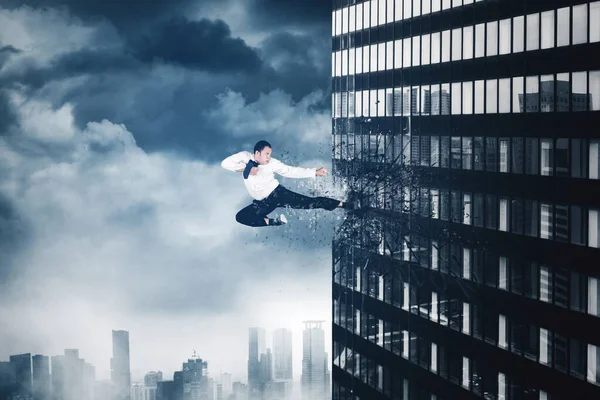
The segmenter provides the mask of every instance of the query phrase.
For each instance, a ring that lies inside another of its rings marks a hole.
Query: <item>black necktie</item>
[[[250,160],[247,164],[243,173],[244,180],[245,179],[247,179],[249,175],[251,170],[253,167],[257,167],[259,165],[256,161]]]

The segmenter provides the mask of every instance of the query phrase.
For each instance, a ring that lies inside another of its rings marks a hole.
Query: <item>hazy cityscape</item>
[[[245,381],[234,381],[232,374],[226,372],[210,373],[209,360],[204,360],[194,349],[190,358],[182,362],[181,369],[174,372],[172,377],[165,376],[162,371],[148,371],[142,381],[132,381],[131,374],[129,345],[130,341],[129,332],[124,330],[112,330],[112,356],[110,360],[110,380],[97,380],[95,366],[80,358],[79,349],[65,349],[64,354],[53,356],[25,354],[10,355],[9,361],[0,361],[0,399],[5,400],[250,400],[322,400],[330,398],[330,373],[328,356],[325,345],[324,321],[304,321],[301,381],[294,381],[293,373],[292,329],[280,328],[272,332],[271,347],[267,346],[266,330],[257,326],[248,329],[248,375]]]

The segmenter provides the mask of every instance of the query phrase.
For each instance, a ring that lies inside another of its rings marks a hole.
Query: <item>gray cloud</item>
[[[248,8],[252,14],[252,16],[258,20],[260,24],[271,28],[290,27],[299,27],[306,29],[324,25],[331,21],[331,2],[320,0],[290,1],[270,0],[253,0]]]

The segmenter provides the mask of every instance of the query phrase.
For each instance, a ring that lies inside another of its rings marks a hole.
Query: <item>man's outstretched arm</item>
[[[251,158],[251,152],[243,151],[232,155],[228,157],[221,162],[221,166],[226,169],[235,172],[243,172],[248,162]]]
[[[322,175],[316,168],[307,168],[295,167],[289,166],[275,159],[271,159],[270,163],[274,163],[274,172],[282,176],[290,178],[313,178],[318,175]]]

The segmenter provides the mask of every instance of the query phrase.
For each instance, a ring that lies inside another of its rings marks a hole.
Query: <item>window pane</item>
[[[432,0],[432,12],[437,12],[441,10],[441,0]]]
[[[439,137],[437,136],[432,136],[431,139],[431,166],[434,167],[439,167],[439,156],[440,148]]]
[[[461,144],[461,138],[459,137],[452,137],[451,140],[451,168],[456,169],[460,169],[462,165]]]
[[[513,18],[513,53],[522,52],[524,49],[524,16],[520,16]]]
[[[526,112],[539,112],[539,87],[538,76],[532,76],[526,78]]]
[[[524,143],[524,139],[519,137],[515,137],[511,139],[512,145],[511,157],[512,161],[511,166],[511,171],[514,173],[523,173],[523,163]]]
[[[475,28],[475,56],[476,58],[485,56],[485,24],[478,24]]]
[[[473,153],[472,144],[472,138],[470,137],[463,137],[462,140],[462,168],[468,170],[472,169],[472,151]]]
[[[559,112],[567,112],[571,109],[569,108],[570,90],[570,80],[569,73],[559,73],[556,77],[556,94],[555,98],[556,102],[555,106],[555,110]]]
[[[423,15],[428,14],[431,12],[431,0],[423,0],[422,5],[422,13]]]
[[[379,45],[375,44],[370,46],[370,67],[369,72],[373,72],[377,71],[377,67],[378,59],[377,54],[378,46]]]
[[[526,47],[527,51],[538,50],[539,48],[539,28],[540,30],[539,21],[539,14],[533,14],[527,15],[527,40]]]
[[[501,138],[500,141],[500,167],[499,171],[502,172],[509,172],[509,142],[508,138]]]
[[[422,37],[422,52],[421,56],[423,65],[426,65],[430,64],[430,57],[431,35],[427,34]]]
[[[590,4],[590,14],[589,18],[590,26],[590,42],[600,42],[600,1],[596,1],[591,3]]]
[[[497,158],[497,138],[486,137],[486,142],[486,171],[497,171],[497,163],[498,165]]]
[[[487,47],[486,56],[494,56],[498,54],[498,21],[487,22]]]
[[[401,68],[402,66],[402,56],[403,54],[402,49],[402,45],[403,41],[401,39],[399,40],[395,40],[394,43],[394,68]]]
[[[445,62],[450,61],[450,57],[451,39],[450,30],[447,30],[442,32],[442,60],[440,61]]]
[[[462,113],[465,114],[472,114],[473,110],[473,83],[471,82],[463,82],[463,94],[462,92],[463,100],[463,104]]]
[[[452,101],[451,106],[452,110],[452,114],[456,115],[461,113],[461,104],[462,100],[461,91],[461,83],[452,83]]]
[[[562,138],[556,140],[555,162],[556,166],[556,176],[569,176],[569,152],[568,139]]]
[[[472,59],[473,57],[473,26],[468,26],[463,28],[463,59]]]
[[[540,79],[541,81],[541,97],[540,108],[541,112],[554,112],[554,75],[542,75]],[[567,94],[568,97],[568,91]]]
[[[480,114],[484,113],[484,81],[480,80],[482,81],[475,81],[475,112],[476,114]]]
[[[449,115],[450,113],[450,85],[446,83],[441,85],[442,90],[441,91],[440,106],[441,104],[441,114],[444,115]]]
[[[511,28],[511,19],[505,19],[500,21],[500,32],[499,36],[500,48],[499,54],[509,54],[511,49],[510,50],[511,44],[511,34],[510,36]]]
[[[526,155],[525,159],[526,167],[526,173],[528,174],[537,175],[539,170],[539,161],[538,138],[526,138]]]
[[[549,11],[541,13],[542,24],[541,31],[542,36],[541,41],[541,48],[545,49],[554,47],[554,36],[555,38],[554,31],[554,10]]]
[[[402,0],[395,0],[394,11],[394,21],[397,21],[402,20],[402,14],[403,10],[402,5]]]
[[[509,113],[511,104],[510,95],[510,78],[506,78],[504,79],[500,79],[498,85],[499,85],[498,89],[499,95],[499,113]]]
[[[595,71],[589,71],[589,89],[588,98],[590,103],[588,109],[596,111],[600,110],[600,70]]]
[[[483,137],[475,137],[473,147],[473,160],[474,164],[473,169],[482,171],[484,168],[484,144]]]
[[[581,245],[585,245],[584,216],[582,207],[576,206],[571,206],[570,213],[570,221],[571,243]]]
[[[424,115],[430,115],[431,113],[431,94],[429,85],[426,85],[421,87],[421,114]]]
[[[381,71],[386,69],[386,43],[381,43],[379,44],[378,45],[378,58],[377,71]]]
[[[449,157],[450,137],[448,136],[441,136],[440,162],[441,167],[444,168],[448,168],[449,166]]]
[[[525,199],[525,234],[529,236],[536,237],[538,236],[538,220],[538,205],[537,201],[533,200]]]
[[[437,32],[436,33],[432,33],[431,38],[431,63],[433,64],[437,63],[440,63],[440,44],[441,46],[440,38],[440,34],[441,33]]]
[[[547,239],[552,239],[553,233],[553,209],[552,205],[541,203],[540,206],[540,238]]]
[[[524,104],[524,100],[523,96],[524,92],[524,81],[523,77],[512,77],[513,83],[513,96],[512,113],[520,113],[524,112],[523,108]]]
[[[390,70],[394,68],[394,55],[393,51],[394,43],[393,41],[390,41],[386,43],[386,70]]]
[[[553,175],[553,168],[554,164],[553,153],[553,146],[552,139],[541,139],[541,158],[540,156],[541,163],[541,175],[545,176],[549,176]]]
[[[457,28],[459,29],[453,29],[452,32],[452,61],[461,60],[462,52],[462,32],[461,28]]]
[[[486,80],[486,113],[498,113],[497,101],[498,103],[498,82],[496,79]]]
[[[557,46],[568,46],[570,43],[570,7],[564,7],[557,11],[558,16],[557,19]]]
[[[571,139],[571,176],[578,178],[585,178],[586,176],[587,155],[585,149],[585,139]]]
[[[403,67],[410,67],[411,65],[411,40],[412,39],[408,38],[407,39],[403,39]]]
[[[421,51],[420,44],[420,38],[421,37],[417,36],[412,38],[413,54],[412,65],[415,66],[419,66],[420,64],[420,55]]]
[[[600,140],[590,140],[589,149],[589,179],[599,179],[600,175],[600,164],[599,160],[600,146]]]
[[[587,97],[586,93],[587,89],[587,72],[576,72],[572,74],[572,91],[571,95],[572,103],[572,111],[587,111]]]

